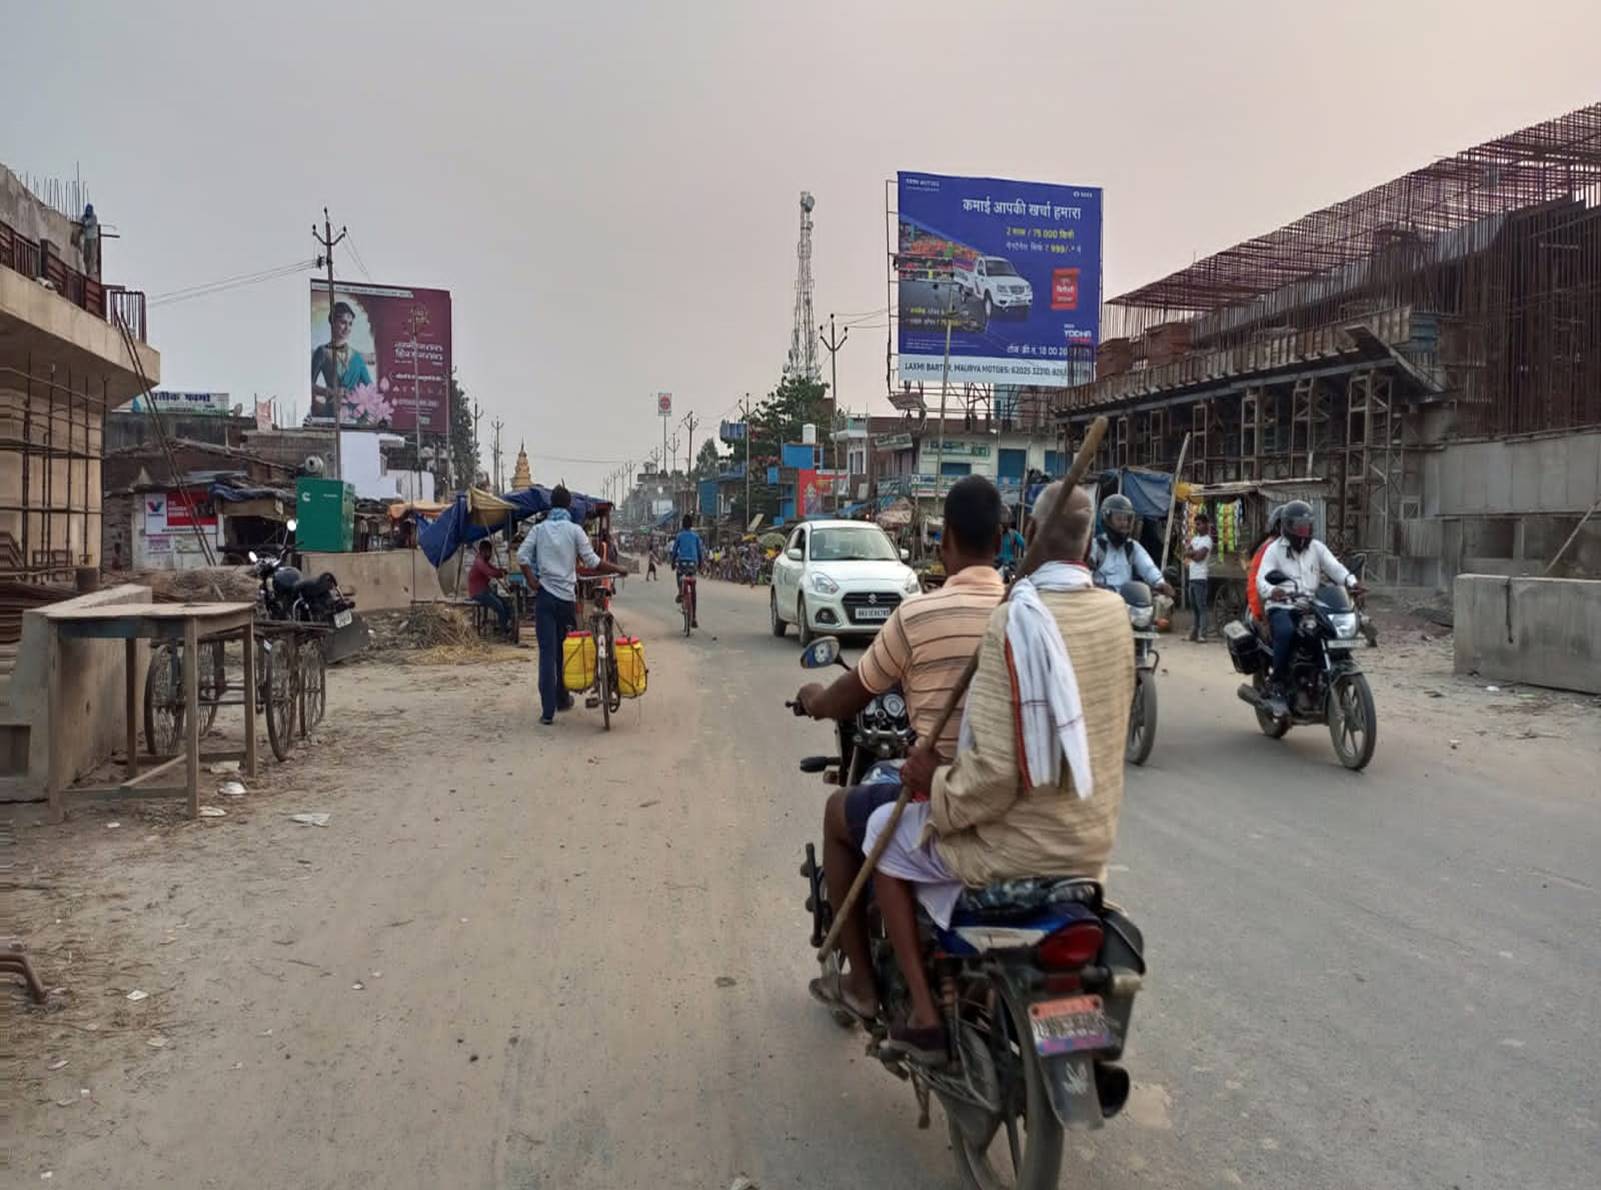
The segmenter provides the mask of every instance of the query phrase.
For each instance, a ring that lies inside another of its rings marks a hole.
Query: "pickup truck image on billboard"
[[[953,382],[1061,387],[1084,378],[1070,374],[1069,359],[1089,359],[1099,334],[1102,203],[1098,188],[907,173],[899,174],[898,242],[896,256],[900,378],[907,381],[938,381],[943,374],[946,324],[950,321],[950,377]]]

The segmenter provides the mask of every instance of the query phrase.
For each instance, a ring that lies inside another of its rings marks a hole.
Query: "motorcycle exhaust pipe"
[[[1237,695],[1240,700],[1258,709],[1264,709],[1263,700],[1252,684],[1242,682],[1237,689]]]
[[[1094,1076],[1103,1119],[1109,1119],[1118,1114],[1126,1104],[1131,1088],[1131,1077],[1123,1067],[1109,1063],[1096,1062],[1094,1069]]]

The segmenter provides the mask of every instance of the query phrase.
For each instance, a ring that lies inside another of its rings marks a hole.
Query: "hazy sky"
[[[106,247],[107,279],[154,295],[312,257],[311,225],[327,203],[377,281],[451,289],[458,375],[489,417],[504,417],[511,449],[526,438],[536,479],[593,488],[616,460],[639,459],[661,436],[651,394],[665,388],[712,426],[743,392],[764,393],[778,378],[789,342],[800,189],[815,193],[816,312],[861,315],[885,306],[884,181],[901,168],[1104,186],[1106,293],[1114,294],[1443,154],[1601,98],[1601,5],[1594,0],[1172,1],[854,0],[567,3],[398,0],[252,4],[0,0],[0,161],[37,174],[84,176],[101,217],[124,236]],[[150,311],[151,340],[163,357],[163,386],[307,400],[308,282],[300,275]],[[883,316],[865,319],[839,357],[843,402],[885,410]],[[364,279],[347,256],[341,277]]]

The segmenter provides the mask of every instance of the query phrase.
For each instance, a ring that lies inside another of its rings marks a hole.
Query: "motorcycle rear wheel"
[[[1025,1085],[1025,1112],[1021,1120],[990,1116],[975,1130],[977,1109],[943,1104],[948,1124],[948,1134],[962,1184],[968,1190],[1054,1190],[1058,1186],[1064,1141],[1064,1128],[1053,1112],[1040,1060],[1031,1043],[1032,1031],[1019,1006],[1002,996],[1010,1024],[1008,1032],[1023,1061]],[[1011,1167],[1011,1176],[1002,1173],[989,1156],[999,1134],[1006,1133],[1008,1153],[1000,1156],[1000,1167]]]
[[[1343,766],[1353,771],[1360,771],[1371,761],[1376,745],[1376,709],[1371,691],[1364,674],[1348,673],[1336,678],[1329,692],[1328,725],[1331,739],[1338,758]]]

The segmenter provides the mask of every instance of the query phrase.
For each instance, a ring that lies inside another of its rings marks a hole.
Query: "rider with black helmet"
[[[1304,501],[1294,500],[1284,505],[1277,513],[1280,531],[1278,539],[1267,547],[1257,571],[1257,590],[1267,614],[1273,645],[1272,678],[1281,698],[1293,646],[1295,627],[1289,601],[1295,593],[1315,593],[1323,576],[1354,591],[1360,588],[1357,579],[1314,534],[1314,517],[1312,507]],[[1280,572],[1284,579],[1277,583],[1268,582],[1267,575]]]
[[[1090,564],[1096,586],[1119,592],[1125,584],[1137,578],[1172,598],[1174,592],[1142,545],[1132,537],[1136,512],[1130,499],[1120,493],[1105,498],[1100,505],[1101,532],[1093,539],[1090,555]]]

